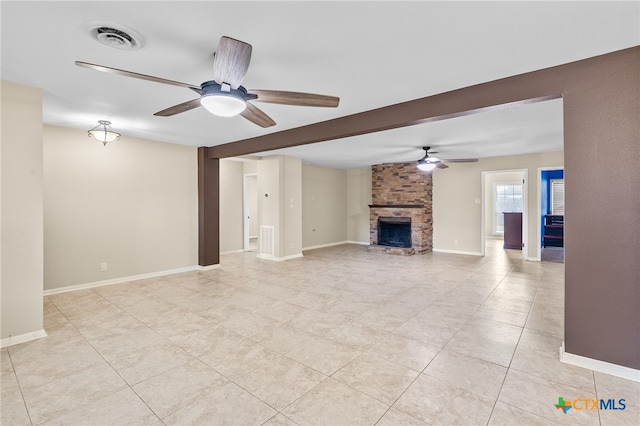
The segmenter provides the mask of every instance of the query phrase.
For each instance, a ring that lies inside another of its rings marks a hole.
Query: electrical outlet
[[[100,265],[100,271],[102,272],[107,271],[107,262],[102,262]]]

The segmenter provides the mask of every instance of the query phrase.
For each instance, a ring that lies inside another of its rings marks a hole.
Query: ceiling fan
[[[222,36],[214,57],[213,70],[213,79],[197,85],[189,84],[105,66],[79,61],[74,62],[77,66],[149,81],[187,88],[199,94],[198,98],[170,107],[155,113],[155,116],[172,116],[202,106],[215,115],[230,117],[238,114],[250,121],[264,128],[276,125],[275,121],[249,101],[256,101],[288,105],[322,107],[337,107],[339,103],[339,97],[307,93],[271,90],[248,90],[241,85],[249,66],[252,48],[250,44],[229,37]]]
[[[427,146],[421,148],[425,151],[425,155],[417,161],[417,168],[423,171],[431,171],[437,168],[445,169],[449,167],[443,162],[455,163],[476,162],[479,160],[477,159],[460,159],[442,160],[438,158],[434,157],[430,157],[429,154],[437,154],[437,151],[430,151],[431,147]]]

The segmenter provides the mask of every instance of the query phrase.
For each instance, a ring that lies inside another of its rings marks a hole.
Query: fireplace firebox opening
[[[411,217],[378,217],[378,245],[393,247],[397,247],[408,248],[412,247],[411,236]]]

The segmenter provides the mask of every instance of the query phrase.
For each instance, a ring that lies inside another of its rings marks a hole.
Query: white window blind
[[[564,207],[565,203],[564,198],[564,179],[553,179],[550,181],[551,189],[551,214],[558,215],[564,215]]]

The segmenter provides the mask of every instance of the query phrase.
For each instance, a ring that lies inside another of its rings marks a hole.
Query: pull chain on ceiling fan
[[[203,82],[199,85],[189,84],[119,69],[80,61],[74,62],[77,66],[149,81],[187,88],[199,94],[198,98],[172,106],[153,115],[166,117],[182,113],[203,106],[210,112],[216,115],[227,117],[239,115],[263,128],[274,126],[276,122],[249,101],[254,101],[299,106],[326,107],[337,107],[339,103],[339,97],[308,93],[271,90],[248,90],[241,85],[249,66],[252,49],[250,44],[226,36],[222,36],[213,62],[213,80]]]

